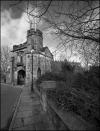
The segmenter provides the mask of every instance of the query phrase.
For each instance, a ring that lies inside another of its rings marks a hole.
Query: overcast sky
[[[27,17],[26,13],[21,10],[17,10],[19,9],[15,6],[13,8],[9,8],[10,5],[14,3],[15,3],[17,2],[13,2],[13,3],[9,1],[2,1],[1,4],[1,44],[4,45],[11,45],[18,44],[22,43],[26,41],[27,30],[28,30],[30,25],[29,24],[27,21],[28,20]],[[54,39],[50,34],[50,30],[46,32],[44,30],[43,34],[44,36],[43,43],[44,41],[44,46],[47,46],[52,49],[56,46],[56,41],[52,39]],[[41,20],[39,24],[40,26],[38,28],[43,31],[43,28],[42,28],[44,24],[45,23]],[[24,4],[20,4],[20,7],[23,8],[24,8]],[[53,44],[54,42],[55,44]]]
[[[22,43],[26,41],[27,31],[28,30],[30,25],[29,24],[27,21],[28,20],[27,15],[24,11],[26,7],[26,3],[25,1],[17,4],[17,6],[11,6],[11,4],[15,4],[18,2],[14,1],[2,1],[1,4],[1,45],[7,45],[11,47],[14,45]],[[57,39],[55,39],[54,35],[52,35],[49,33],[53,30],[44,30],[44,28],[46,25],[42,18],[37,28],[43,31],[43,44],[44,46],[48,46],[51,51],[54,51],[56,47],[59,42],[59,40]],[[69,1],[62,2],[54,1],[56,2],[52,2],[52,6],[50,7],[49,12],[48,14],[45,14],[46,17],[50,15],[51,12],[52,14],[52,10],[56,9],[60,11],[61,9],[66,10],[70,3]],[[76,4],[73,6],[77,6],[81,7],[83,3],[82,1],[80,5],[80,6]],[[49,3],[47,2],[45,2],[45,5]],[[58,56],[56,56],[57,58],[60,54],[58,53]],[[32,4],[35,5],[35,3]],[[61,17],[60,21],[62,19]],[[59,6],[54,6],[57,5]],[[38,4],[40,4],[39,2]],[[78,7],[76,8],[77,9]]]

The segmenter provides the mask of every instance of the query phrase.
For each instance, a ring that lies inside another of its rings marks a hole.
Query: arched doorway
[[[41,75],[41,70],[42,69],[38,68],[37,73],[37,77],[38,79]]]
[[[17,80],[17,84],[19,85],[23,85],[25,82],[25,71],[24,70],[20,70],[18,71]]]

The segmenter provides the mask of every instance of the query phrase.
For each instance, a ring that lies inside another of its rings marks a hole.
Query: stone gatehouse
[[[32,78],[35,79],[37,79],[40,75],[45,73],[46,72],[51,71],[51,64],[53,60],[53,56],[48,47],[43,47],[43,35],[41,31],[37,29],[36,32],[34,28],[31,28],[31,29],[27,31],[27,41],[22,44],[18,45],[14,45],[13,47],[11,60],[11,82],[15,84],[30,84],[32,82]]]

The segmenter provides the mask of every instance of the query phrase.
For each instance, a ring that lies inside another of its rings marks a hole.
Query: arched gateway
[[[17,76],[17,83],[18,85],[22,85],[25,84],[25,77],[26,75],[24,70],[19,70]]]

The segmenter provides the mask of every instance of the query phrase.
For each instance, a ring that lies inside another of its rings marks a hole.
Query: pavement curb
[[[17,101],[18,100],[17,104],[15,104],[13,110],[14,112],[11,120],[10,125],[8,130],[11,131],[13,126],[16,115],[17,111],[21,98],[23,90],[22,90],[20,94],[19,99],[15,100]]]

